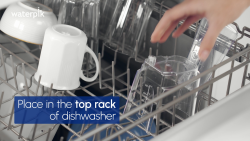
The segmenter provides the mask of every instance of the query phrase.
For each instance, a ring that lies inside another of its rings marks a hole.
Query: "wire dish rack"
[[[48,141],[52,140],[59,126],[60,125],[41,125],[37,124],[31,125],[20,124],[18,125],[13,123],[13,116],[14,110],[13,101],[14,97],[19,95],[24,96],[77,96],[74,91],[81,91],[90,96],[98,96],[87,89],[95,85],[99,85],[99,89],[106,92],[105,96],[118,96],[126,101],[131,86],[130,81],[130,65],[131,61],[138,61],[142,58],[139,54],[135,55],[135,58],[127,58],[126,71],[118,75],[115,71],[117,64],[117,58],[118,52],[114,50],[114,58],[110,65],[103,67],[103,59],[105,55],[105,49],[109,48],[103,42],[101,53],[98,54],[100,68],[102,68],[99,73],[99,78],[95,81],[79,88],[73,91],[57,91],[53,89],[53,84],[48,88],[41,86],[40,81],[36,82],[34,79],[34,74],[37,69],[37,65],[39,61],[39,55],[41,51],[41,46],[37,46],[31,49],[24,46],[22,42],[3,34],[0,35],[5,39],[0,45],[0,75],[0,89],[0,141],[4,141],[11,140],[5,135],[14,136],[15,140],[33,141],[34,140]],[[246,32],[250,32],[250,28],[246,27],[240,30],[238,25],[234,23],[240,35],[235,44],[231,49],[231,57],[201,74],[184,83],[179,85],[165,93],[158,94],[158,96],[151,99],[144,104],[140,105],[131,101],[135,108],[125,114],[120,111],[120,124],[114,124],[96,125],[95,129],[89,132],[85,132],[91,125],[87,125],[83,124],[79,133],[71,129],[71,124],[60,124],[63,128],[72,133],[71,139],[77,141],[84,140],[88,140],[88,138],[93,137],[93,140],[99,140],[99,132],[110,129],[112,132],[107,132],[104,141],[109,141],[115,138],[121,139],[120,135],[126,132],[131,136],[126,139],[127,141],[136,140],[142,141],[146,138],[150,136],[154,137],[186,119],[176,113],[175,104],[187,98],[193,94],[199,91],[196,110],[198,112],[218,101],[212,97],[213,84],[224,77],[229,75],[227,90],[225,97],[230,94],[230,89],[233,71],[234,72],[241,68],[244,68],[243,78],[241,86],[244,87],[247,80],[250,80],[250,74],[247,74],[248,65],[250,61],[249,57],[250,53],[250,49],[247,44],[246,46],[237,43],[244,37],[250,37]],[[159,104],[161,100],[178,90],[210,73],[212,73],[212,78],[204,84],[180,97],[177,98],[165,105]],[[148,112],[144,109],[153,104],[155,105],[155,110],[136,120],[129,117],[141,110]],[[153,133],[140,124],[151,118],[153,118],[157,130]],[[161,17],[165,11],[170,8],[157,1],[154,10]],[[215,77],[215,72],[227,63],[231,63],[231,69]],[[139,136],[129,130],[135,127],[137,127],[146,132],[148,135]],[[168,113],[173,118],[168,122],[162,119],[161,118],[161,113]],[[196,31],[199,23],[189,26],[191,30]],[[84,73],[89,76],[94,74],[96,70],[89,70]],[[234,62],[241,57],[242,62],[236,66]],[[149,50],[149,55],[158,55],[156,50],[156,54],[152,54],[152,47]],[[124,86],[122,89],[118,89],[117,84]],[[127,77],[126,81],[120,78],[122,77]],[[124,105],[120,107],[121,110],[126,106]],[[65,140],[65,138],[61,137],[61,141]],[[104,78],[103,75],[108,76],[108,78]],[[126,123],[122,122],[126,119]]]

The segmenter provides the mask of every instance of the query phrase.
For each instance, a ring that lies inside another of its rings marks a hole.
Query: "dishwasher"
[[[134,108],[126,113],[122,112],[129,100],[129,94],[132,86],[132,82],[138,70],[148,56],[168,56],[177,55],[187,57],[192,45],[200,23],[200,21],[192,25],[179,37],[175,39],[171,37],[164,43],[160,43],[154,44],[150,43],[150,37],[159,20],[167,10],[181,2],[177,0],[156,0],[142,42],[143,53],[135,52],[134,56],[123,54],[118,51],[111,48],[108,43],[101,39],[98,42],[99,48],[98,57],[100,69],[98,79],[90,83],[81,81],[81,86],[75,90],[59,91],[52,88],[42,86],[34,79],[34,75],[37,69],[42,46],[28,43],[18,40],[7,35],[2,32],[0,34],[0,141],[15,141],[19,140],[28,141],[52,141],[84,140],[88,141],[93,140],[106,140],[104,141],[114,140],[125,141],[162,140],[171,139],[175,141],[174,134],[185,137],[186,134],[201,127],[195,124],[200,119],[205,119],[206,114],[202,111],[207,111],[214,115],[216,110],[215,105],[221,105],[227,101],[234,99],[233,96],[237,98],[234,93],[247,92],[245,89],[249,88],[250,74],[248,69],[250,61],[250,44],[242,44],[240,41],[244,38],[250,38],[250,28],[245,26],[241,29],[235,21],[233,24],[238,32],[238,37],[227,53],[225,59],[220,63],[213,66],[202,73],[162,94],[148,99],[147,101],[140,105],[132,101],[131,104]],[[46,95],[61,96],[120,96],[120,124],[83,124],[79,125],[67,124],[14,124],[14,96],[28,96],[30,95],[35,96],[42,96]],[[156,104],[162,99],[208,74],[211,74],[211,78],[207,82],[177,98],[172,98],[170,102],[164,105]],[[182,111],[177,108],[177,104],[193,95],[196,92],[196,105],[192,116],[188,116]],[[137,119],[132,116],[139,111],[143,111],[147,114]],[[85,75],[90,76],[95,73],[95,68],[84,70]],[[144,123],[151,123],[150,130]],[[221,68],[226,65],[228,66],[225,72]],[[232,88],[235,83],[240,86],[236,88]],[[184,21],[180,21],[177,27],[181,25]],[[220,91],[225,87],[225,93]],[[152,109],[148,111],[150,104]],[[0,13],[2,15],[4,11],[3,9]],[[210,130],[214,130],[212,126]],[[178,140],[184,140],[184,138]]]

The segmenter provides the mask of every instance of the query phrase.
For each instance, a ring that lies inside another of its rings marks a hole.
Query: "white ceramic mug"
[[[84,32],[77,28],[69,25],[60,24],[50,27],[46,30],[43,44],[38,69],[35,75],[35,79],[38,81],[41,75],[41,84],[49,88],[53,83],[53,89],[62,90],[70,90],[78,88],[80,84],[79,78],[81,78],[85,81],[89,82],[93,81],[97,78],[99,70],[99,63],[97,58],[95,54],[87,45],[87,38]],[[96,71],[95,75],[91,78],[86,78],[81,70],[83,61],[84,55],[87,51],[94,59],[96,64]]]
[[[4,13],[2,17],[0,25],[0,29],[6,34],[13,37],[26,42],[34,44],[39,44],[40,46],[43,42],[45,31],[47,28],[56,24],[57,24],[57,19],[55,15],[52,10],[48,7],[39,3],[31,1],[24,1],[20,2],[14,3],[7,8]]]

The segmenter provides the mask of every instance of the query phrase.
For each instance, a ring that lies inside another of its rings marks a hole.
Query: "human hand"
[[[175,38],[179,37],[185,30],[187,30],[190,25],[196,22],[200,19],[204,17],[209,21],[209,27],[205,36],[201,44],[199,55],[200,60],[205,61],[209,55],[210,52],[213,47],[216,40],[222,29],[227,25],[235,21],[243,12],[250,4],[250,0],[185,0],[185,1],[171,9],[166,11],[164,15],[156,27],[151,37],[151,42],[154,43],[158,42],[162,43],[166,41],[181,19],[186,21],[171,35]]]

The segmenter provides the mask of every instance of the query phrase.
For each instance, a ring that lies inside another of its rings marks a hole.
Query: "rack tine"
[[[196,113],[200,111],[201,101],[201,97],[198,102],[198,106],[196,110]]]
[[[16,78],[17,72],[15,72],[14,64],[13,57],[14,56],[10,55],[11,64],[13,73],[14,80],[16,88],[18,91],[17,79]]]
[[[111,127],[110,135],[112,135],[114,130],[114,126]]]
[[[97,140],[98,141],[100,140],[100,134],[98,133],[93,136],[93,141]],[[96,124],[96,128],[100,127],[99,126],[99,124]]]
[[[49,90],[49,96],[53,95],[52,94],[52,91],[53,85],[52,83]]]
[[[149,56],[153,55],[152,54],[152,48],[150,46],[149,52]]]
[[[41,96],[45,95],[44,94],[44,86],[42,86],[41,92]]]
[[[1,93],[0,106],[0,110],[1,108],[2,102],[3,100],[4,92]]]
[[[120,134],[119,136],[118,134],[118,141],[122,141],[121,138]],[[114,128],[115,132],[118,132],[117,128]]]
[[[117,58],[118,48],[115,52],[114,57],[114,64],[116,64]]]
[[[130,69],[127,69],[127,96],[129,96],[130,88]]]
[[[175,112],[176,114],[175,104],[173,105],[173,109],[172,122],[172,126],[175,126]],[[173,96],[173,100],[177,99],[176,98],[176,96]]]
[[[160,8],[159,17],[161,20],[162,16],[162,12],[163,10],[162,9],[164,1],[163,1],[159,4],[161,5]]]
[[[4,63],[4,58],[2,50],[2,48],[0,48],[0,56],[1,62],[3,66],[5,79],[8,83],[7,73],[6,70],[5,61]]]
[[[174,51],[174,55],[176,55],[177,46],[178,42],[178,38],[175,38],[175,42]],[[176,28],[178,29],[179,25],[179,23],[178,23]]]
[[[60,141],[63,141],[64,139],[63,135],[60,139]]]
[[[143,81],[143,77],[140,77],[140,105],[142,105],[142,96],[143,98],[142,93]],[[141,112],[142,112],[142,111],[141,110]]]
[[[245,86],[245,82],[247,78],[248,64],[247,64],[244,69],[243,77],[241,87]],[[249,59],[250,57],[250,51],[247,55],[247,59]]]
[[[24,63],[22,63],[22,67],[24,78],[25,83],[25,87],[27,94],[28,97],[29,95],[29,88],[28,87],[26,73],[25,74],[26,70],[25,72],[25,67]]]
[[[127,63],[127,69],[129,69],[131,57],[129,57]]]
[[[101,58],[105,57],[104,56],[105,44],[104,42],[102,45],[102,49]]]
[[[22,138],[22,133],[24,124],[22,124],[20,129],[20,133],[19,134],[18,139]],[[26,109],[23,117],[23,123],[24,123],[26,115],[26,111],[27,113]]]
[[[49,128],[46,139],[46,141],[49,141],[50,131],[51,133],[51,128]]]
[[[159,133],[159,129],[160,123],[161,113],[158,113],[156,119],[156,135],[160,134]],[[162,100],[160,100],[157,105],[157,109],[162,106]],[[157,96],[161,95],[160,94],[160,89],[161,88],[157,87]]]
[[[36,130],[37,128],[37,119],[36,122],[33,132],[31,141],[34,141],[35,137]]]
[[[113,60],[112,63],[112,77],[113,91],[113,96],[115,96],[115,64]]]
[[[229,76],[229,78],[227,88],[226,96],[228,96],[230,92],[230,90],[232,78],[233,73],[232,72]],[[235,43],[234,52],[235,55],[236,53],[238,41],[239,40],[242,38],[243,38],[244,35],[242,33],[242,36],[237,39]],[[232,60],[231,65],[231,71],[234,67],[234,61],[236,60]],[[239,26],[235,23],[233,24],[236,25],[237,28]]]
[[[213,82],[210,86],[209,94],[208,101],[208,106],[212,105],[211,104],[211,100],[213,87]],[[212,74],[211,80],[212,79],[215,77],[215,69]]]
[[[82,135],[84,131],[85,124],[82,124],[81,131],[80,130],[80,135]]]
[[[40,87],[41,76],[40,74],[37,87],[35,95],[36,97],[38,94],[39,87]]]
[[[136,41],[135,54],[135,60],[138,61],[138,54],[139,50],[138,52],[139,47],[139,43],[137,39]]]
[[[106,130],[106,137],[108,137],[110,127],[109,126]]]
[[[125,37],[126,33],[124,31],[123,36],[122,49],[122,53],[124,53],[125,46],[125,42],[126,38]]]
[[[20,129],[20,133],[19,134],[18,139],[22,138],[22,133],[24,124],[22,124]]]
[[[11,124],[14,113],[14,102],[13,105],[10,117],[8,126],[8,130],[12,129],[11,128]]]

